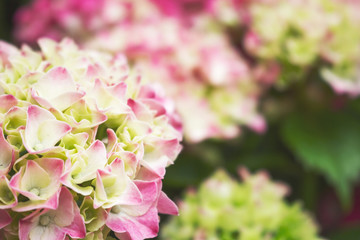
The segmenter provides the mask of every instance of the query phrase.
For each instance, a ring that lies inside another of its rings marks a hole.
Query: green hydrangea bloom
[[[289,204],[283,199],[288,191],[286,186],[276,183],[270,181],[266,173],[262,172],[251,176],[246,170],[240,170],[241,174],[244,180],[241,184],[230,177],[223,171],[218,171],[209,179],[202,184],[197,192],[191,191],[187,193],[184,200],[180,205],[180,216],[172,218],[162,229],[162,239],[170,240],[182,240],[191,239],[198,240],[202,239],[213,240],[296,240],[315,240],[320,239],[317,233],[317,227],[311,218],[304,212],[299,204]]]
[[[247,40],[252,43],[256,42],[250,49],[252,53],[263,61],[271,61],[276,60],[280,65],[282,70],[279,79],[278,84],[283,85],[295,80],[304,78],[309,69],[320,66],[322,68],[327,65],[330,67],[327,69],[337,76],[354,82],[360,49],[360,32],[358,31],[360,24],[360,18],[358,17],[359,5],[351,2],[332,0],[298,0],[294,1],[282,0],[273,0],[271,1],[255,1],[250,5],[248,10],[252,20],[250,25],[251,33]],[[325,79],[329,81],[329,74],[324,74]],[[340,87],[333,86],[338,93]]]

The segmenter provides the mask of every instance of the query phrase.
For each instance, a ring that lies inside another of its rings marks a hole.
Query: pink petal
[[[1,148],[0,155],[0,176],[3,175],[7,174],[9,170],[15,159],[15,152],[11,145],[7,142],[4,136],[3,130],[0,126],[0,150]]]
[[[107,221],[107,226],[112,230],[116,232],[121,233],[127,232],[130,236],[132,240],[142,240],[146,238],[151,238],[156,237],[159,230],[159,219],[158,214],[156,208],[152,208],[143,215],[138,217],[132,217],[125,215],[116,218],[114,215],[110,214]]]
[[[5,113],[11,108],[14,106],[16,106],[18,102],[16,98],[12,95],[1,95],[0,98],[0,113]]]
[[[80,213],[80,210],[76,203],[74,202],[73,197],[70,192],[66,187],[63,187],[62,190],[61,194],[62,199],[66,198],[68,202],[70,198],[71,199],[73,206],[73,210],[72,215],[74,216],[72,221],[71,224],[63,228],[63,231],[69,235],[73,238],[85,238],[86,234],[86,232],[85,223],[83,218]],[[66,209],[66,205],[64,204],[62,209]]]
[[[128,178],[125,173],[124,163],[121,159],[117,158],[111,164],[112,172],[118,174],[120,178],[121,177],[125,176],[125,179],[128,180],[126,184],[127,184],[126,188],[123,193],[120,199],[118,204],[129,205],[137,205],[143,202],[142,194],[138,188],[136,184],[132,183],[134,182]]]
[[[1,229],[10,224],[12,220],[12,219],[8,212],[4,210],[0,210],[0,229]]]
[[[123,208],[123,210],[127,215],[134,216],[140,216],[146,213],[156,202],[158,198],[159,194],[158,184],[156,182],[152,182],[138,181],[138,180],[134,182],[141,193],[143,201],[138,205],[133,206],[131,205],[125,205],[127,206]]]
[[[151,152],[146,153],[141,163],[144,167],[148,168],[158,174],[162,179],[165,174],[165,169],[169,164],[173,163],[173,161],[182,149],[178,139],[174,139],[168,140],[158,139],[153,142],[153,145],[157,147]]]
[[[125,100],[126,95],[127,87],[126,83],[122,82],[119,83],[113,86],[108,88],[109,92],[114,96],[118,98],[118,99]]]
[[[168,197],[162,190],[161,192],[158,201],[157,208],[159,213],[174,215],[179,215],[178,208],[174,202],[170,199]]]
[[[70,74],[66,68],[60,67],[55,67],[45,74],[46,75],[37,82],[34,87],[36,91],[32,91],[32,96],[42,105],[47,108],[54,107],[62,111],[64,110],[82,98],[86,93],[77,91],[75,84]]]
[[[127,103],[130,108],[131,106],[131,108],[135,115],[137,119],[144,121],[149,121],[152,119],[152,115],[149,109],[143,104],[132,99],[128,99]]]
[[[35,105],[31,105],[28,109],[28,117],[26,125],[25,132],[22,136],[25,147],[30,153],[37,153],[48,150],[48,149],[53,147],[61,138],[71,131],[71,127],[67,123],[57,120],[50,112]]]
[[[108,130],[107,128],[108,142],[106,149],[108,154],[107,158],[108,157],[111,155],[111,154],[114,148],[116,143],[117,143],[117,137],[114,131],[115,130],[113,130],[109,128]]]
[[[18,202],[18,204],[14,207],[12,209],[13,211],[18,212],[23,212],[30,211],[36,209],[57,209],[59,204],[59,198],[60,188],[57,192],[48,199],[44,201],[36,201]]]

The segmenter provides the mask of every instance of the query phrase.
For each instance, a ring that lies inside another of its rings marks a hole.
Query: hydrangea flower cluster
[[[260,0],[253,1],[241,0],[186,0],[171,2],[159,0],[153,0],[164,14],[174,18],[186,24],[196,25],[200,22],[206,22],[210,31],[215,28],[220,29],[226,34],[229,28],[238,33],[232,33],[238,42],[242,42],[246,51],[256,62],[253,69],[255,77],[262,82],[268,84],[275,81],[279,86],[284,86],[293,81],[304,79],[313,68],[319,71],[323,79],[329,83],[338,94],[344,93],[355,96],[360,94],[359,72],[360,34],[357,30],[360,26],[360,19],[359,15],[360,5],[358,1],[346,0]]]
[[[184,201],[180,203],[180,216],[172,219],[162,227],[162,239],[170,240],[185,240],[189,239],[199,240],[203,239],[220,240],[236,239],[241,240],[261,240],[266,239],[270,240],[291,239],[295,239],[320,240],[317,234],[317,228],[310,217],[302,211],[301,207],[297,204],[290,205],[284,201],[284,197],[288,191],[287,186],[270,181],[268,176],[264,171],[251,176],[247,170],[242,169],[240,173],[244,181],[239,183],[231,178],[223,171],[218,171],[201,185],[198,192],[190,191],[186,194]]]
[[[248,7],[250,19],[248,28],[249,28],[245,41],[248,50],[253,54],[263,60],[268,61],[277,61],[283,69],[279,80],[285,83],[297,78],[312,66],[316,65],[318,61],[326,62],[330,67],[323,70],[325,79],[339,92],[350,90],[345,88],[356,81],[356,71],[359,60],[360,46],[360,33],[356,30],[360,25],[360,19],[358,13],[360,7],[343,1],[323,0],[294,0],[290,1],[276,0],[270,1],[255,1],[250,3]],[[350,78],[344,80],[337,87],[335,76],[342,78]]]
[[[4,42],[0,42],[0,218],[0,238],[9,239],[46,239],[63,240],[67,236],[73,239],[105,239],[109,232],[113,231],[120,239],[142,239],[157,236],[159,220],[158,213],[177,214],[177,207],[161,190],[166,167],[173,162],[181,149],[181,126],[177,120],[176,114],[166,108],[166,99],[157,93],[155,88],[148,84],[143,84],[139,76],[130,72],[124,55],[114,56],[99,52],[80,49],[71,39],[65,39],[59,43],[49,39],[40,39],[39,44],[41,50],[37,52],[25,45],[20,49]]]
[[[188,11],[192,11],[198,8],[211,10],[212,3],[205,1],[176,1],[140,0],[132,1],[120,0],[92,1],[98,4],[95,11],[88,11],[84,6],[70,7],[72,0],[63,0],[60,8],[58,2],[53,0],[35,0],[33,4],[22,9],[17,15],[17,27],[16,35],[20,41],[32,42],[36,37],[43,36],[59,37],[51,31],[56,30],[59,35],[69,35],[76,38],[84,45],[92,48],[104,50],[114,53],[123,52],[135,66],[144,72],[143,76],[150,76],[149,80],[164,86],[167,90],[166,94],[175,100],[175,109],[180,113],[184,126],[184,132],[186,140],[196,142],[215,137],[230,138],[239,135],[239,124],[246,125],[258,132],[264,131],[266,127],[263,119],[257,112],[257,104],[260,91],[254,82],[253,77],[246,62],[237,53],[226,36],[216,33],[206,31],[202,28],[200,23],[193,27],[186,26],[185,22],[167,16],[175,11],[178,16],[188,15]],[[47,26],[41,29],[37,25],[38,18],[33,18],[34,12],[39,12],[44,6],[48,7],[46,15],[41,21]],[[105,13],[109,11],[119,18],[109,21]],[[75,17],[80,24],[62,24],[74,21]],[[101,28],[96,28],[87,22],[94,22]],[[176,11],[177,7],[181,7],[185,11]],[[81,26],[74,31],[73,26]]]

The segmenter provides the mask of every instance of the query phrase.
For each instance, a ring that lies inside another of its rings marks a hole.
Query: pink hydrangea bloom
[[[70,35],[87,47],[104,50],[115,54],[121,52],[126,54],[131,62],[147,77],[146,81],[152,82],[163,86],[166,90],[166,95],[175,100],[175,105],[166,104],[165,108],[169,111],[177,110],[184,124],[185,140],[195,142],[210,138],[231,138],[236,136],[240,133],[239,125],[246,125],[259,132],[263,132],[266,128],[265,121],[257,112],[257,103],[260,92],[248,65],[226,37],[217,32],[211,31],[203,23],[203,15],[209,17],[216,13],[218,1],[214,0],[183,0],[179,1],[141,0],[130,1],[126,0],[107,0],[94,11],[87,11],[85,7],[80,8],[64,7],[63,11],[70,13],[82,22],[87,22],[91,19],[96,19],[99,28],[89,27],[82,23],[82,27],[74,31],[69,27],[54,20],[59,13],[55,11],[56,1],[46,0],[52,6],[46,11],[52,12],[45,20],[53,23],[39,35],[46,35],[54,29],[60,30],[62,35]],[[18,27],[15,33],[19,40],[32,41],[26,31],[32,27],[35,20],[24,20],[27,13],[32,16],[38,3],[45,0],[37,0],[20,11],[16,18]],[[113,12],[117,11],[117,19],[113,21],[108,21],[103,13],[108,11],[107,5],[113,6]],[[81,93],[66,92],[75,99],[81,96]],[[243,2],[230,0],[226,2],[240,6]],[[179,121],[173,117],[173,124]],[[56,102],[55,98],[48,103]],[[189,14],[195,9],[194,15]],[[84,16],[84,11],[90,14]],[[63,2],[72,2],[68,0]]]
[[[5,43],[0,43],[0,148],[0,238],[25,240],[50,239],[56,240],[73,239],[83,239],[88,236],[106,238],[108,227],[120,234],[129,235],[131,239],[141,239],[150,237],[146,229],[151,229],[151,237],[156,236],[158,231],[158,213],[177,214],[177,208],[162,190],[162,182],[168,165],[172,164],[181,150],[182,126],[173,108],[170,100],[162,95],[153,84],[145,83],[137,73],[131,73],[124,55],[115,56],[100,52],[80,49],[71,39],[65,39],[59,42],[44,38],[39,41],[40,51],[35,51],[25,45],[20,49]],[[116,213],[125,217],[111,218],[111,210],[117,206],[122,206]],[[135,224],[140,229],[136,232],[131,226]],[[145,186],[151,186],[151,190],[147,191]],[[121,224],[124,228],[112,227]]]

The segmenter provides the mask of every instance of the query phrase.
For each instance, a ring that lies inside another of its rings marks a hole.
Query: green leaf
[[[360,122],[353,115],[343,112],[339,113],[331,112],[319,112],[310,114],[297,113],[290,116],[285,122],[281,130],[283,140],[293,153],[296,156],[308,167],[318,171],[326,177],[330,183],[334,185],[344,205],[350,205],[351,189],[351,183],[357,178],[360,171]]]

